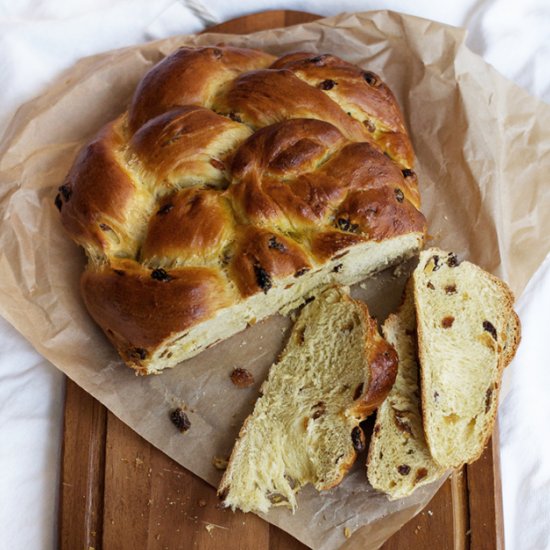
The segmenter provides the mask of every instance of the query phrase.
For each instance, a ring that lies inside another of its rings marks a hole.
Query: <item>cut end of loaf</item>
[[[304,307],[292,331],[289,341],[278,362],[272,366],[254,410],[243,425],[218,491],[226,506],[245,511],[267,512],[271,506],[286,506],[294,510],[296,506],[296,492],[309,482],[319,490],[326,490],[338,484],[355,460],[357,452],[365,448],[364,436],[359,424],[370,412],[369,391],[377,382],[372,365],[378,362],[385,362],[384,384],[378,383],[378,399],[383,399],[395,380],[396,364],[395,352],[380,336],[375,322],[370,318],[365,306],[351,299],[343,289],[334,287],[326,290]]]
[[[207,299],[208,309],[201,310],[176,292],[179,284],[183,292],[187,292],[183,285],[194,281],[190,279],[172,279],[165,288],[165,282],[152,279],[150,273],[143,274],[140,267],[135,276],[132,269],[125,269],[122,276],[108,266],[104,272],[96,274],[86,273],[83,278],[83,294],[92,316],[110,327],[105,331],[126,362],[142,375],[155,374],[172,367],[276,312],[285,313],[302,304],[309,296],[332,284],[352,285],[388,267],[413,256],[422,246],[424,236],[420,233],[412,233],[378,243],[370,241],[345,250],[328,262],[298,277],[293,276],[274,281],[268,292],[261,292],[236,303],[219,308],[217,303]],[[182,330],[169,330],[184,319],[188,322],[194,318],[190,315],[182,315],[189,309],[196,316],[203,314],[205,318]],[[138,315],[144,300],[155,304],[157,322],[152,323],[148,315]],[[205,277],[197,281],[202,293],[193,292],[192,297],[208,295],[210,279]],[[120,334],[130,334],[132,344]],[[217,285],[216,279],[212,279],[211,286]],[[93,278],[92,284],[85,283]]]
[[[433,248],[421,253],[419,264],[413,275],[418,331],[418,341],[422,380],[422,395],[425,433],[433,459],[443,467],[455,467],[472,462],[480,456],[491,434],[495,422],[502,371],[506,363],[510,361],[519,342],[519,329],[509,328],[509,321],[515,319],[513,309],[514,297],[505,283],[466,260],[460,264],[454,254]]]

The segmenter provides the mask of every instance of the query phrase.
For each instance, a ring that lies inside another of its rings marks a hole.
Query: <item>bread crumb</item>
[[[351,532],[349,528],[350,527],[345,527],[344,530],[344,535],[346,539],[349,539],[351,536]]]
[[[198,506],[201,507],[205,507],[207,503],[206,502],[204,499],[200,499],[198,502]]]
[[[429,516],[433,516],[433,512],[430,510],[428,510],[427,513]]]
[[[246,388],[252,386],[254,383],[254,378],[251,372],[246,369],[238,367],[240,368],[234,368],[230,376],[231,381],[236,387],[241,388]]]
[[[227,530],[229,530],[229,528],[216,524],[211,523],[207,522],[202,522],[205,523],[205,528],[208,533],[212,536],[212,531],[216,528]]]
[[[228,463],[228,459],[222,457],[214,456],[212,460],[212,463],[214,467],[218,470],[223,471],[227,469]]]

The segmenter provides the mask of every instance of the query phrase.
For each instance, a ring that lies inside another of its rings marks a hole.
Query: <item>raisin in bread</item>
[[[386,339],[395,349],[398,355],[398,370],[395,383],[388,396],[376,412],[376,419],[370,444],[367,463],[367,473],[369,482],[374,488],[387,494],[391,500],[409,496],[416,488],[434,481],[443,475],[446,470],[433,461],[425,437],[422,422],[416,337],[416,318],[412,283],[411,279],[407,285],[403,302],[398,311],[387,318],[383,325],[383,334]]]
[[[460,264],[454,254],[433,248],[421,253],[419,264],[413,274],[422,393],[423,420],[427,442],[434,460],[443,467],[457,467],[465,463],[470,463],[480,456],[492,432],[496,416],[502,372],[514,355],[520,340],[519,321],[513,310],[514,296],[505,283],[473,264],[465,261]]]
[[[362,302],[352,300],[343,288],[329,288],[304,307],[292,330],[289,341],[278,361],[271,368],[252,413],[244,423],[218,490],[226,506],[236,509],[265,512],[273,505],[282,505],[295,509],[297,491],[309,482],[319,490],[328,489],[338,484],[354,462],[358,451],[366,445],[360,424],[385,398],[395,379],[398,359],[394,350],[380,335],[375,320],[370,318],[367,308]]]
[[[278,58],[260,51],[229,47],[180,48],[151,69],[139,83],[128,111],[109,124],[79,153],[55,200],[67,233],[87,252],[88,263],[81,281],[82,296],[90,313],[128,365],[141,374],[157,373],[244,329],[248,324],[299,304],[312,291],[330,283],[350,284],[417,252],[422,246],[427,222],[421,213],[412,147],[398,105],[391,91],[378,76],[330,55],[296,53]]]

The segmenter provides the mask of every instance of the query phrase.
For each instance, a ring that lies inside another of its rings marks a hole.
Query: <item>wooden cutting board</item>
[[[213,488],[169,458],[135,433],[86,392],[68,379],[66,392],[60,497],[59,544],[62,550],[162,550],[196,549],[205,550],[297,550],[307,548],[289,535],[252,514],[235,513],[221,509]],[[383,546],[383,550],[483,550],[503,549],[502,507],[497,433],[478,462],[459,470],[442,487],[423,512],[409,522]],[[320,16],[296,11],[271,11],[235,19],[207,30],[240,34],[312,21]]]

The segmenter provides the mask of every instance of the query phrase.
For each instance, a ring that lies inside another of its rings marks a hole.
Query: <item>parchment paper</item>
[[[550,249],[550,108],[505,79],[464,46],[464,31],[422,19],[384,11],[342,15],[295,27],[240,36],[210,34],[175,38],[86,58],[65,73],[51,89],[19,110],[0,145],[0,311],[43,355],[154,445],[214,486],[222,474],[211,466],[211,457],[228,455],[243,418],[251,411],[260,384],[280,347],[290,320],[276,316],[215,347],[171,371],[155,377],[139,378],[123,365],[106,339],[87,315],[79,294],[79,278],[85,263],[84,255],[64,233],[52,200],[80,146],[104,124],[125,109],[134,87],[147,69],[179,45],[224,43],[261,48],[278,55],[297,50],[330,52],[381,74],[395,93],[403,109],[418,159],[417,169],[424,206],[434,243],[456,252],[504,278],[518,294]],[[363,455],[352,472],[339,487],[320,496],[309,487],[300,494],[297,514],[278,508],[265,517],[314,549],[377,547],[427,503],[437,489],[437,484],[423,488],[410,498],[390,503],[366,484]],[[381,317],[398,301],[400,280],[389,275],[367,283],[358,289]],[[193,427],[183,436],[168,422],[168,411],[178,405],[186,406]],[[256,381],[255,387],[239,391],[229,382],[229,374],[236,365],[253,371]],[[344,526],[354,533],[350,540],[344,539]]]

